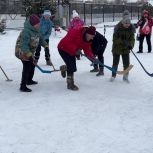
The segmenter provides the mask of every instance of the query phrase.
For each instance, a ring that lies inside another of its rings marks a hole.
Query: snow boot
[[[91,74],[93,72],[98,72],[99,71],[98,68],[92,68],[94,69],[90,70]]]
[[[59,69],[60,69],[61,73],[61,75],[64,79],[66,76],[67,66],[65,65],[61,65]]]
[[[112,76],[110,79],[110,82],[113,82],[115,79],[116,78]]]
[[[137,53],[144,53],[141,51],[137,51]]]
[[[22,85],[21,83],[20,90],[22,92],[30,92],[33,91],[25,86],[27,85]]]
[[[67,76],[67,89],[75,91],[79,90],[79,89],[74,83],[73,75],[69,76]]]
[[[127,82],[128,83],[129,83],[128,76],[130,74],[127,73],[123,75],[123,81]]]
[[[39,82],[35,81],[32,80],[28,82],[27,85],[34,85],[39,84],[37,83]]]
[[[103,76],[104,74],[103,69],[100,68],[99,72],[95,75],[97,76]]]

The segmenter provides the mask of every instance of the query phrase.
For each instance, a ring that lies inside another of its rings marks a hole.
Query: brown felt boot
[[[66,76],[67,66],[65,65],[61,65],[60,67],[61,75],[64,79]]]
[[[79,89],[74,83],[74,81],[73,76],[67,76],[67,89],[75,91],[79,90]]]

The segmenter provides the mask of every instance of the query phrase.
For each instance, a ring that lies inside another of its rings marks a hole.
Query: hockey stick
[[[133,51],[132,49],[131,52],[132,52],[134,56],[137,60],[143,69],[146,73],[147,74],[151,77],[153,77],[153,73],[149,73],[145,68],[138,58]]]
[[[0,65],[0,68],[5,76],[7,80],[5,81],[14,81],[10,79],[9,79],[5,72]]]
[[[86,57],[87,58],[92,62],[95,64],[98,64],[105,67],[109,70],[113,72],[119,74],[117,75],[122,75],[128,73],[133,67],[133,65],[128,65],[130,66],[126,69],[122,71],[118,71],[115,69],[102,63],[98,60],[99,61],[95,62],[90,58],[86,56],[86,55],[81,53],[81,55]]]
[[[42,73],[46,73],[50,74],[50,73],[59,71],[61,70],[55,70],[57,69],[51,70],[45,70],[40,67],[41,66],[36,65],[36,66]]]

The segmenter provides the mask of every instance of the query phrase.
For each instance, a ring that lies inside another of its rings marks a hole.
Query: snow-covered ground
[[[81,57],[81,61],[77,61],[77,66],[78,70],[75,74],[75,82],[81,88],[78,92],[66,90],[66,80],[61,77],[59,71],[51,74],[44,74],[36,69],[34,79],[38,81],[38,85],[29,87],[33,90],[32,93],[23,93],[19,91],[20,80],[21,78],[22,64],[14,55],[15,44],[19,31],[8,31],[6,35],[0,35],[0,64],[6,72],[9,77],[14,80],[11,82],[6,82],[3,74],[0,70],[0,153],[153,153],[153,147],[153,78],[146,75],[132,54],[131,55],[131,62],[134,66],[130,73],[130,83],[128,84],[122,81],[122,76],[117,76],[115,82],[108,82],[111,75],[109,70],[105,69],[105,75],[102,77],[97,77],[89,72],[91,68],[90,63],[85,57]],[[55,36],[53,33],[50,39],[50,45],[51,57],[53,62],[57,68],[64,63],[59,55],[56,47],[60,39],[66,34],[63,30],[62,33]],[[153,72],[153,53],[148,54],[147,51],[146,41],[144,44],[144,51],[145,53],[137,55],[149,72]],[[113,28],[107,28],[106,33],[106,37],[109,43],[105,52],[105,64],[112,66],[112,56],[111,52]],[[44,53],[42,49],[39,65],[46,70],[51,68],[45,65]],[[98,31],[103,33],[102,25],[99,25]],[[134,52],[138,51],[138,42],[136,42]],[[122,62],[120,62],[119,70],[122,70]]]

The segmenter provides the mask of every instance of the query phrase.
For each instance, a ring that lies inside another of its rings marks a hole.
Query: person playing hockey
[[[104,63],[104,56],[103,56],[105,49],[107,45],[107,41],[108,42],[106,38],[101,34],[100,34],[97,30],[94,38],[93,38],[91,46],[93,53],[95,56],[96,57],[98,57],[98,59],[103,65]],[[101,76],[104,75],[104,66],[103,66],[100,64],[96,65],[98,64],[94,64],[94,69],[90,70],[90,72],[99,72],[95,75],[97,76]]]
[[[76,65],[76,60],[75,56],[78,54],[80,54],[80,50],[82,49],[88,58],[89,56],[91,60],[92,58],[92,61],[96,60],[92,52],[91,47],[91,41],[94,37],[96,32],[96,28],[92,26],[89,27],[83,27],[79,29],[75,29],[69,30],[66,36],[60,41],[58,45],[58,49],[59,53],[66,65],[67,69],[67,89],[72,90],[78,90],[79,88],[74,83],[74,72],[78,71],[77,70]],[[63,76],[66,77],[66,71],[61,71]]]
[[[44,12],[40,20],[40,30],[39,30],[41,34],[43,39],[45,40],[48,45],[49,45],[49,38],[51,34],[53,24],[51,20],[50,21],[51,13],[49,10],[44,10]],[[51,63],[49,48],[46,48],[44,49],[45,53],[46,65],[53,66],[52,61]],[[35,58],[38,62],[40,56],[41,48],[41,42],[40,42],[36,50],[35,54]]]
[[[33,80],[35,66],[37,63],[34,59],[34,53],[40,41],[42,43],[40,44],[46,48],[48,48],[48,46],[46,42],[41,38],[39,31],[40,21],[37,15],[31,15],[28,20],[26,20],[24,24],[24,28],[19,35],[16,42],[15,52],[15,56],[20,59],[23,65],[22,76],[20,87],[20,91],[25,92],[29,92],[33,91],[26,86],[29,85],[34,85],[38,83],[38,82]]]
[[[134,36],[135,30],[135,28],[133,24],[131,24],[131,21],[129,15],[129,11],[125,10],[123,13],[123,19],[115,26],[113,36],[112,55],[113,53],[113,65],[112,67],[117,70],[121,54],[122,58],[124,70],[129,67],[130,61],[130,51],[134,46],[135,40]],[[127,73],[123,75],[123,80],[129,82],[128,77],[129,73]],[[116,73],[112,72],[112,76],[110,80],[110,81],[114,81],[115,77],[116,77]]]

